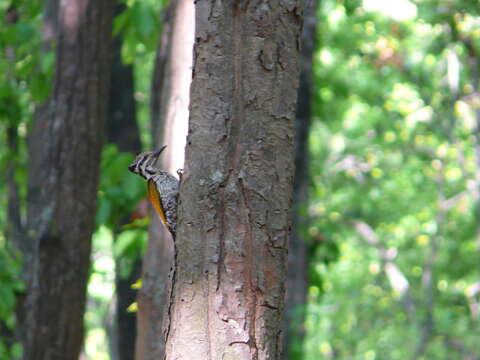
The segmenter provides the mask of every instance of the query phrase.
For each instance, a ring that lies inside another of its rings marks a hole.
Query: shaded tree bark
[[[83,340],[83,318],[90,261],[91,235],[94,227],[100,155],[107,112],[108,89],[110,69],[111,1],[96,1],[64,0],[48,2],[47,9],[53,10],[47,15],[47,28],[52,30],[52,46],[56,46],[56,64],[53,90],[49,98],[36,112],[29,139],[28,214],[28,237],[26,257],[27,293],[24,306],[24,359],[33,360],[78,359]]]
[[[161,168],[175,174],[178,169],[183,167],[185,140],[187,133],[188,120],[189,92],[191,76],[194,28],[194,6],[192,0],[180,0],[170,3],[165,12],[162,36],[157,52],[154,75],[152,83],[151,100],[152,127],[155,138],[156,148],[168,144],[159,161]],[[171,236],[156,214],[152,214],[150,227],[148,248],[144,258],[142,287],[138,293],[137,299],[138,303],[138,336],[136,346],[136,360],[151,360],[163,358],[165,350],[165,335],[163,331],[163,324],[166,312],[169,293],[171,289],[171,272],[173,257],[173,244]]]
[[[136,120],[136,103],[134,97],[134,83],[133,66],[124,64],[122,60],[121,51],[123,41],[122,36],[118,35],[112,41],[112,63],[110,87],[110,100],[107,126],[108,142],[115,144],[120,151],[136,154],[141,151],[141,145],[139,131]],[[132,270],[128,277],[124,278],[120,276],[121,263],[116,261],[115,285],[116,291],[116,298],[114,314],[114,325],[110,336],[112,360],[134,360],[134,355],[136,332],[136,313],[127,311],[128,307],[135,301],[136,291],[130,287],[141,277],[141,259],[140,254],[132,266]],[[126,6],[117,0],[116,9],[117,14],[121,13]],[[127,216],[123,223],[127,223],[130,221]]]
[[[292,231],[290,236],[288,260],[288,273],[285,309],[284,334],[284,347],[283,358],[288,359],[291,352],[294,358],[302,359],[302,347],[291,348],[292,339],[296,338],[301,341],[304,335],[304,312],[302,308],[306,305],[306,298],[308,286],[308,247],[304,235],[308,217],[306,213],[308,202],[310,180],[309,171],[309,147],[308,140],[311,124],[311,107],[313,68],[313,54],[316,44],[317,21],[316,12],[318,5],[318,0],[303,0],[305,10],[302,35],[300,86],[299,85],[295,125],[296,129],[295,158],[295,171],[293,193]]]
[[[185,170],[181,184],[174,284],[168,312],[166,359],[187,359],[193,356],[199,359],[266,359],[279,358],[281,350],[281,329],[286,271],[290,210],[294,170],[293,165],[294,122],[299,70],[298,50],[301,13],[299,1],[264,1],[232,2],[201,1],[196,3],[196,25],[194,59],[194,73],[191,91],[191,110],[187,140]]]
[[[134,98],[135,86],[134,88],[133,66],[124,64],[122,60],[121,51],[123,40],[120,34],[113,39],[112,54],[112,63],[110,89],[110,102],[107,126],[108,142],[114,143],[121,152],[129,152],[135,154],[141,150],[141,145],[139,131],[136,120],[136,103]],[[116,13],[120,14],[125,5],[117,5]]]

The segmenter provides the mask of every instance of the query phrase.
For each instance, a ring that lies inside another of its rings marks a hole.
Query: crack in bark
[[[225,233],[225,197],[226,185],[232,174],[232,169],[230,168],[227,176],[225,180],[218,185],[219,189],[218,191],[219,195],[219,200],[218,198],[219,204],[220,222],[219,226],[220,230],[219,237],[219,254],[217,266],[217,278],[216,291],[218,291],[220,286],[221,276],[221,267],[224,262],[224,251],[225,245],[224,241]]]
[[[256,309],[257,301],[256,294],[253,282],[253,276],[252,271],[253,267],[254,245],[254,239],[252,227],[251,210],[245,188],[242,179],[238,176],[241,168],[240,163],[241,149],[241,132],[245,117],[243,105],[244,95],[243,82],[244,42],[244,26],[245,18],[249,3],[248,0],[242,4],[236,3],[244,6],[235,6],[234,11],[234,32],[239,35],[234,37],[234,94],[234,114],[232,124],[238,126],[236,134],[231,134],[236,136],[234,143],[234,152],[230,169],[234,169],[236,178],[240,187],[244,208],[246,209],[248,218],[247,229],[245,236],[247,276],[247,281],[248,285],[246,290],[247,302],[250,302],[250,320],[248,345],[253,352],[252,359],[258,359],[258,349],[256,339]],[[229,178],[233,172],[230,170]]]
[[[248,282],[247,293],[247,302],[251,301],[250,308],[251,324],[249,330],[249,339],[248,344],[253,350],[252,358],[255,360],[258,359],[258,349],[256,339],[256,323],[257,297],[255,289],[255,285],[253,282],[253,277],[252,273],[254,262],[253,258],[254,254],[254,238],[252,226],[251,209],[246,190],[242,179],[239,179],[239,183],[243,201],[247,214],[248,221],[247,224],[248,228],[246,233],[247,273]]]
[[[279,309],[279,308],[275,306],[270,304],[267,302],[264,303],[259,306],[265,307],[269,309],[278,311]]]
[[[177,262],[178,250],[176,242],[174,240],[174,252],[173,267],[171,270],[171,284],[168,296],[168,302],[167,319],[165,319],[166,329],[164,338],[166,345],[168,340],[172,326],[172,306],[174,302],[175,292],[174,293],[175,288],[177,268]],[[167,356],[167,350],[164,353],[164,360]]]

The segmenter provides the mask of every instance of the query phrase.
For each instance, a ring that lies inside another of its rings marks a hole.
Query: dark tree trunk
[[[141,151],[141,145],[139,131],[136,120],[136,103],[134,97],[134,78],[132,65],[127,65],[122,62],[121,50],[123,41],[121,35],[114,38],[112,51],[113,55],[112,62],[110,89],[110,100],[107,130],[108,134],[108,142],[115,144],[120,151],[136,154]],[[120,275],[121,263],[117,261],[115,283],[116,287],[116,302],[113,328],[110,334],[110,339],[112,351],[112,360],[133,360],[136,336],[136,313],[127,311],[128,307],[135,301],[136,291],[130,287],[141,277],[141,259],[140,254],[133,264],[131,273],[123,279]],[[117,0],[116,13],[120,14],[126,7]],[[124,223],[128,222],[127,213]]]
[[[156,147],[168,145],[160,159],[160,168],[175,174],[176,170],[183,167],[185,141],[188,123],[189,90],[191,79],[191,74],[194,28],[194,8],[192,0],[178,0],[171,3],[165,11],[162,37],[158,48],[151,94],[151,118]],[[165,335],[163,331],[163,323],[167,309],[168,299],[171,288],[170,270],[172,266],[173,256],[173,245],[170,233],[165,228],[156,214],[152,212],[148,248],[144,258],[142,287],[138,294],[138,337],[136,345],[136,360],[146,360],[163,359],[165,350]]]
[[[307,224],[307,217],[306,210],[308,202],[310,178],[309,173],[309,150],[308,139],[311,122],[311,108],[313,65],[313,54],[316,42],[317,21],[316,12],[319,0],[304,0],[305,6],[302,37],[300,86],[298,92],[298,97],[296,122],[295,171],[294,184],[292,222],[292,229],[289,246],[288,275],[286,297],[286,306],[284,328],[284,351],[283,356],[285,360],[289,359],[289,353],[296,359],[303,359],[301,343],[304,333],[304,310],[308,285],[308,267],[307,244],[303,235]],[[297,347],[291,347],[293,338],[297,340]]]
[[[110,102],[107,131],[108,135],[108,142],[115,144],[121,152],[129,152],[135,154],[141,151],[141,145],[139,131],[136,120],[136,103],[134,97],[135,88],[134,87],[133,66],[124,64],[121,56],[122,40],[121,36],[116,36],[113,41],[112,53],[113,53],[111,74],[110,91]]]
[[[135,346],[137,333],[136,326],[136,313],[127,311],[127,309],[136,299],[136,291],[130,286],[141,277],[141,269],[142,263],[140,258],[134,262],[130,275],[125,278],[121,278],[117,271],[115,282],[117,299],[115,313],[115,322],[113,338],[113,344],[114,348],[111,357],[112,360],[131,360],[135,359]],[[119,265],[117,261],[117,269]]]
[[[49,3],[49,8],[54,9],[47,25],[53,24],[52,44],[56,49],[56,64],[53,91],[45,104],[37,109],[29,138],[28,225],[28,250],[25,255],[27,276],[27,294],[24,306],[24,360],[78,360],[83,341],[83,319],[90,262],[91,237],[94,227],[100,155],[107,112],[110,57],[110,43],[112,4],[109,0],[96,1],[64,0]]]
[[[287,261],[287,253],[294,168],[294,125],[299,69],[298,65],[301,18],[300,1],[272,1],[267,3],[258,0],[231,2],[205,1],[196,2],[196,26],[194,58],[194,73],[191,91],[191,109],[186,151],[185,170],[181,186],[174,286],[170,301],[166,351],[166,359],[218,359],[279,359],[281,350],[281,329]]]

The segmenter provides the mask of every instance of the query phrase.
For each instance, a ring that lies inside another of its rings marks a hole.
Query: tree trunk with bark
[[[162,36],[158,47],[151,93],[152,94],[151,113],[152,129],[155,136],[154,142],[157,148],[167,145],[159,160],[159,167],[175,175],[177,170],[183,167],[185,145],[188,123],[189,92],[192,72],[192,60],[194,29],[194,3],[190,0],[178,0],[170,3],[165,13]],[[169,295],[171,290],[171,269],[173,265],[173,244],[171,236],[156,214],[152,211],[148,247],[144,260],[142,279],[142,287],[138,293],[137,300],[138,304],[137,323],[138,335],[136,345],[136,360],[154,360],[163,358],[165,353],[165,335],[163,330]]]
[[[299,34],[302,19],[300,1],[254,1],[220,2],[211,0],[196,2],[196,25],[193,80],[191,90],[191,109],[186,151],[186,165],[181,185],[179,209],[179,224],[176,243],[176,267],[173,275],[174,285],[168,311],[166,359],[265,359],[279,359],[281,351],[281,329],[287,261],[287,254],[294,169],[294,125],[299,69]]]
[[[284,351],[283,356],[285,360],[289,359],[289,351],[293,358],[303,359],[301,343],[304,333],[304,308],[306,304],[306,299],[308,284],[308,267],[307,244],[304,235],[308,221],[306,211],[308,203],[310,181],[309,170],[309,147],[308,140],[311,123],[311,105],[313,70],[313,54],[316,43],[317,20],[316,13],[319,0],[303,0],[305,10],[302,34],[301,65],[300,84],[298,92],[298,99],[295,124],[296,128],[295,167],[292,221],[292,229],[289,246],[288,265],[288,273],[284,330]],[[298,346],[291,348],[292,342],[296,337]]]
[[[52,1],[47,5],[53,11],[49,14],[52,33],[52,44],[56,50],[55,78],[52,92],[47,102],[37,109],[29,138],[28,227],[27,251],[25,255],[27,279],[27,293],[24,307],[23,338],[24,360],[78,360],[83,341],[83,319],[90,262],[91,237],[94,227],[100,155],[107,112],[110,57],[110,44],[112,4],[108,0],[96,1],[65,0],[60,2]]]

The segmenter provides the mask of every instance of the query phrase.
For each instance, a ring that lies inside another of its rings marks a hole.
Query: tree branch
[[[393,290],[400,294],[404,301],[405,311],[414,318],[415,310],[415,305],[410,293],[409,284],[408,280],[393,260],[396,256],[398,252],[386,249],[380,241],[370,225],[363,221],[357,220],[351,222],[353,227],[366,243],[376,248],[384,265],[383,266],[383,270]]]

